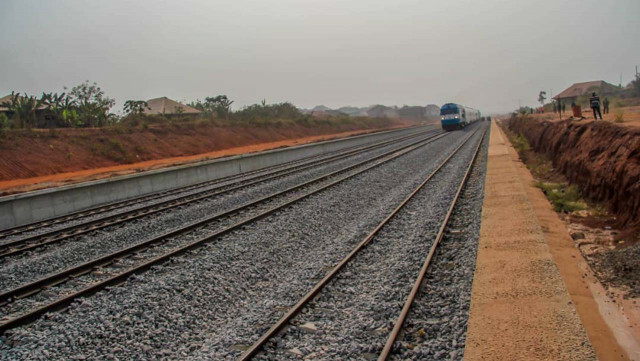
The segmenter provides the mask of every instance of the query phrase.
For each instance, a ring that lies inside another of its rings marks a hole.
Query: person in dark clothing
[[[563,103],[562,106],[562,112],[566,112],[566,104]]]
[[[553,106],[553,113],[556,113],[557,109],[556,103],[554,101]]]
[[[596,94],[594,91],[592,94],[592,96],[590,99],[590,107],[591,107],[593,111],[594,119],[597,120],[597,115],[599,115],[601,120],[602,120],[602,116],[600,108],[600,99]]]
[[[608,114],[609,112],[609,101],[607,97],[605,97],[603,101],[603,108],[604,114]]]

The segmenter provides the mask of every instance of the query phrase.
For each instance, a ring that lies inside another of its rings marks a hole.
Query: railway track
[[[410,138],[425,132],[410,133],[412,134],[392,138],[379,143],[364,145],[350,147],[336,151],[303,158],[298,160],[284,163],[274,166],[241,173],[236,175],[167,190],[144,195],[83,210],[71,213],[41,221],[0,230],[0,240],[23,233],[35,231],[42,228],[54,226],[63,223],[89,217],[142,203],[159,199],[201,188],[231,182],[254,175],[259,175],[266,172],[265,176],[271,175],[278,171],[283,171],[290,170],[298,166],[303,166],[318,160],[323,160],[339,154],[345,154],[352,151],[371,149],[380,145],[388,144]]]
[[[270,341],[282,334],[287,326],[319,295],[328,284],[335,281],[337,275],[344,271],[345,267],[361,253],[367,245],[371,244],[382,229],[388,226],[390,222],[425,186],[480,130],[477,130],[469,136],[410,194],[345,257],[334,267],[309,291],[275,323],[255,342],[245,350],[238,360],[250,360],[263,351]],[[486,130],[483,130],[472,156],[451,203],[445,216],[432,243],[428,254],[413,285],[400,314],[387,338],[387,342],[378,356],[378,360],[386,360],[389,356],[406,317],[433,257],[436,249],[442,238],[447,224],[476,159],[485,137]],[[270,345],[276,347],[277,341]],[[261,356],[268,359],[266,355]],[[300,354],[293,357],[302,356]]]
[[[340,169],[227,211],[187,225],[129,247],[51,275],[0,294],[0,302],[3,306],[4,317],[0,324],[0,334],[12,328],[29,323],[48,312],[58,310],[65,307],[78,298],[88,296],[108,287],[119,284],[134,274],[143,272],[155,265],[160,265],[175,257],[201,246],[249,223],[253,222],[310,196],[402,156],[448,135],[448,133],[438,133],[413,142],[399,149],[394,149],[377,156]],[[47,290],[48,295],[41,296],[42,290]],[[40,296],[47,300],[34,299]],[[193,233],[205,233],[204,236]],[[278,199],[281,203],[274,205]],[[237,220],[241,215],[246,217]]]
[[[0,244],[0,259],[21,254],[41,247],[56,244],[72,238],[108,227],[124,223],[177,208],[189,205],[240,190],[247,187],[290,175],[325,164],[333,162],[398,143],[426,135],[439,133],[436,129],[396,138],[371,145],[357,147],[328,157],[308,159],[302,163],[293,165],[264,174],[259,174],[248,177],[242,178],[235,182],[230,184],[223,183],[219,186],[155,203],[105,216],[96,219],[92,219],[51,230],[31,236],[8,241]],[[92,216],[101,212],[96,209],[90,211]],[[130,207],[131,203],[127,203],[118,208]],[[107,207],[109,211],[113,210],[112,205]],[[80,219],[89,215],[78,215]]]

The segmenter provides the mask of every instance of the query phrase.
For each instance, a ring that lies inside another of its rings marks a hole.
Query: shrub
[[[5,131],[10,128],[9,117],[4,113],[0,113],[0,132]]]
[[[624,122],[624,111],[619,109],[614,112],[614,120],[616,123],[620,123]]]
[[[569,185],[562,183],[557,183],[537,182],[535,186],[542,190],[553,205],[556,212],[562,212],[567,213],[587,209],[587,204],[582,199],[581,193],[576,185]]]
[[[70,100],[74,103],[77,114],[78,121],[78,125],[92,127],[99,127],[115,123],[118,119],[113,114],[109,114],[110,108],[115,104],[115,100],[107,97],[104,92],[95,82],[91,84],[88,80],[72,88],[69,93]]]

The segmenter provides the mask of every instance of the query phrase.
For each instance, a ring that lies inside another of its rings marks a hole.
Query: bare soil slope
[[[75,172],[106,167],[119,167],[157,160],[198,155],[223,150],[296,139],[335,134],[349,135],[358,132],[384,129],[411,125],[403,121],[377,120],[370,123],[318,124],[307,126],[296,124],[288,124],[250,127],[246,126],[219,126],[209,123],[164,124],[145,127],[123,127],[92,129],[69,129],[13,131],[4,136],[0,141],[0,182],[71,172]],[[261,150],[260,147],[252,147],[253,151]],[[190,157],[190,161],[198,160]]]
[[[518,117],[507,120],[506,124],[511,131],[524,135],[536,152],[546,154],[553,162],[554,166],[566,176],[571,183],[579,185],[585,196],[594,201],[608,205],[611,212],[616,216],[619,223],[627,226],[640,224],[640,129],[633,127],[624,127],[603,121],[574,123],[570,121],[553,122],[536,120],[529,117]]]

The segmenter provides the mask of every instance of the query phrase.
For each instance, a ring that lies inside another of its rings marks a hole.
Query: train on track
[[[481,119],[481,114],[479,110],[463,106],[459,104],[451,103],[446,103],[441,108],[440,112],[442,129],[449,131],[463,128]]]

